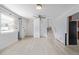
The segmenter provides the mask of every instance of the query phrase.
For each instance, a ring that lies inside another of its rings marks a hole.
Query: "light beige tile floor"
[[[27,37],[24,39],[20,41],[19,41],[15,44],[14,44],[11,46],[7,48],[2,51],[1,52],[0,54],[3,55],[61,55],[65,54],[63,55],[72,54],[79,54],[79,46],[74,45],[76,46],[65,46],[59,42],[60,41],[55,40],[54,35],[50,34],[52,33],[50,32],[49,31],[48,38],[45,38],[35,39],[31,37]]]

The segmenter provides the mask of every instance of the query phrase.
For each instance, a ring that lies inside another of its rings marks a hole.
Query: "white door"
[[[34,38],[40,38],[40,19],[38,18],[34,20]]]
[[[46,18],[42,18],[40,24],[41,25],[40,28],[41,29],[40,32],[40,36],[43,37],[47,37],[47,19]]]

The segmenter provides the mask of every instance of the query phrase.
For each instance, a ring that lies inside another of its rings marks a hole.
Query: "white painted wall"
[[[65,27],[66,19],[64,18],[62,19],[58,19],[52,22],[53,24],[53,28],[56,28],[52,30],[55,32],[53,32],[56,38],[57,39],[63,43],[65,42],[65,32],[66,28]],[[64,19],[64,20],[63,21],[63,19]]]
[[[33,19],[28,19],[26,22],[26,29],[27,27],[26,32],[26,36],[33,36]]]
[[[51,27],[52,26],[52,22],[51,24],[52,20],[53,19],[47,19],[47,27]]]

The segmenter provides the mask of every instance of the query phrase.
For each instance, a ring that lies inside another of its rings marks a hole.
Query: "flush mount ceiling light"
[[[41,10],[42,8],[42,4],[37,4],[36,7],[37,10]]]

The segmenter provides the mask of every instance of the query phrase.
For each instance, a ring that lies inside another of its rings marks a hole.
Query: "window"
[[[1,14],[1,26],[0,30],[1,28],[1,33],[7,32],[11,32],[14,31],[14,19],[11,17],[7,15],[3,14]]]

